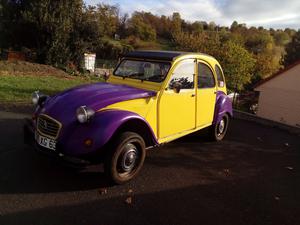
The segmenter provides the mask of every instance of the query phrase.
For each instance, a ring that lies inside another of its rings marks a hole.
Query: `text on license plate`
[[[56,141],[47,137],[45,137],[41,135],[37,132],[35,132],[35,139],[40,146],[53,150],[57,149],[56,148]]]

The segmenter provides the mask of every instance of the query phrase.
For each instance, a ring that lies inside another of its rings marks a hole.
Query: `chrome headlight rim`
[[[38,91],[36,91],[32,93],[32,102],[34,106],[37,106],[39,102],[40,96],[40,92]]]
[[[43,107],[44,104],[46,100],[47,100],[49,96],[48,96],[44,94],[39,91],[36,91],[32,93],[32,104],[35,106],[39,106]]]
[[[95,111],[87,106],[79,106],[81,107],[77,108],[76,113],[76,117],[79,123],[87,123],[91,121],[94,116],[95,112]]]

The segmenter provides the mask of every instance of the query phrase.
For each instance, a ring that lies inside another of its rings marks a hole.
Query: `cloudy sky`
[[[273,27],[274,28],[284,28],[288,27],[298,29],[300,28],[300,0],[221,0],[143,0],[139,1],[131,0],[85,0],[86,3],[95,5],[100,2],[111,4],[119,4],[122,13],[131,13],[134,11],[149,11],[157,15],[170,15],[174,12],[179,12],[185,20],[192,21],[198,20],[213,21],[220,25],[230,25],[235,20],[241,23],[245,23],[249,26],[263,26],[267,28]]]

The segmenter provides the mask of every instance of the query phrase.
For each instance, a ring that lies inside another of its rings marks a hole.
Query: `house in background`
[[[264,118],[300,128],[300,60],[294,64],[258,83],[255,87],[255,91],[259,92],[258,110],[257,115]]]

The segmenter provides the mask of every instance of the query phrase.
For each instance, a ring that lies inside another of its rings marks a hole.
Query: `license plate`
[[[41,146],[55,151],[56,147],[56,141],[47,137],[41,135],[37,132],[35,132],[35,139],[37,143]]]

